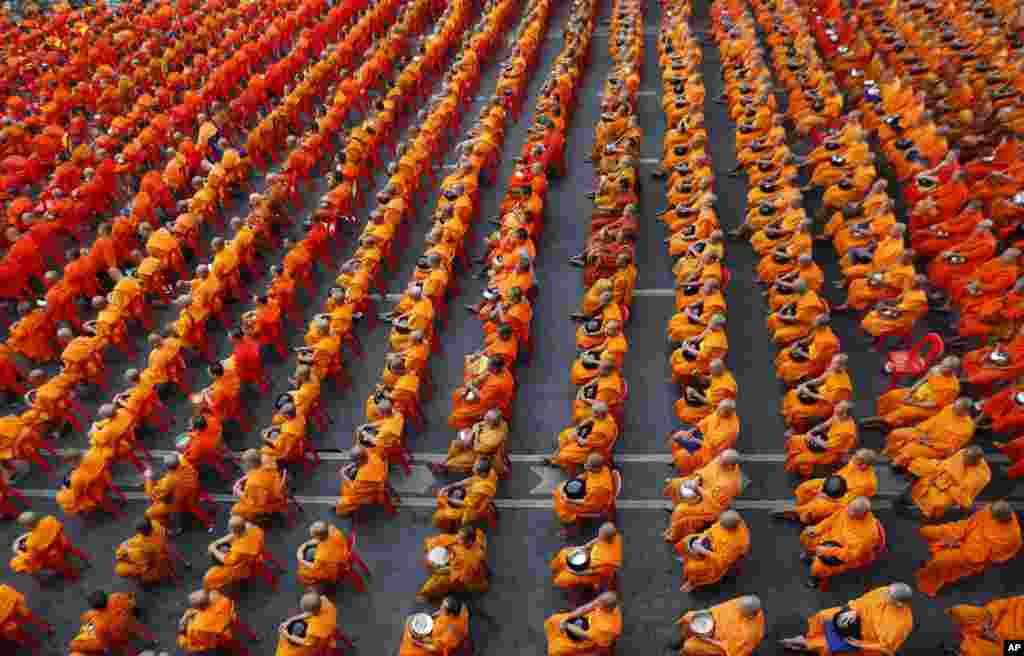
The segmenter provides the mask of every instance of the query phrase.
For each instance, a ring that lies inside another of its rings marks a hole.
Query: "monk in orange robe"
[[[509,417],[510,405],[515,392],[515,382],[504,361],[498,358],[491,358],[488,362],[488,369],[485,374],[472,380],[466,385],[453,392],[453,409],[448,421],[450,427],[456,429],[468,428],[483,418],[487,411],[494,408],[500,409],[505,417]]]
[[[417,594],[417,601],[433,599],[455,593],[481,594],[489,589],[489,568],[486,561],[487,549],[487,538],[482,529],[463,526],[457,534],[443,534],[426,538],[424,542],[423,552],[426,557],[436,549],[441,548],[447,550],[448,560],[445,564],[437,563],[425,558],[424,563],[431,572]]]
[[[119,577],[136,578],[144,584],[151,584],[174,578],[176,574],[176,562],[180,557],[169,541],[167,529],[161,525],[144,518],[136,524],[136,535],[118,545],[115,555],[115,572]]]
[[[432,614],[433,624],[431,634],[426,637],[412,634],[408,620],[404,628],[398,656],[432,656],[437,653],[452,654],[458,653],[469,637],[469,611],[467,606],[453,596],[449,596],[444,598],[438,611]]]
[[[795,434],[791,431],[787,431],[786,451],[787,455],[785,466],[786,471],[797,474],[805,478],[811,475],[815,467],[834,465],[846,457],[849,452],[856,448],[858,441],[857,426],[850,414],[852,403],[844,401],[836,405],[832,417],[803,434]]]
[[[351,452],[353,463],[341,469],[342,480],[339,501],[335,508],[338,515],[348,515],[367,505],[385,505],[393,515],[395,511],[391,498],[390,486],[388,482],[388,464],[375,451],[356,446]]]
[[[796,489],[794,493],[796,503],[793,507],[774,513],[775,518],[782,519],[795,520],[805,524],[815,524],[840,511],[857,497],[871,498],[877,493],[878,481],[874,466],[877,460],[876,454],[872,450],[862,449],[855,453],[847,464],[828,477],[812,479],[802,482]],[[841,479],[841,484],[834,480]]]
[[[702,420],[714,412],[723,400],[736,400],[737,386],[734,376],[726,367],[722,359],[715,359],[710,362],[708,370],[708,376],[706,380],[694,381],[682,387],[682,395],[674,404],[674,409],[677,417],[685,424],[696,425]]]
[[[680,626],[680,640],[670,645],[670,649],[678,649],[679,656],[752,656],[761,644],[765,635],[765,618],[761,601],[757,596],[750,595],[732,599],[704,610],[688,611],[677,622]],[[713,622],[711,634],[699,633],[691,630],[691,623],[701,615],[710,615]]]
[[[331,651],[338,648],[337,608],[326,596],[314,592],[303,594],[300,600],[300,613],[289,617],[279,625],[277,648],[274,656],[309,656]],[[301,623],[305,630],[298,634],[291,629]]]
[[[619,435],[619,429],[614,417],[610,415],[608,405],[598,400],[591,407],[591,415],[562,431],[558,437],[558,448],[554,455],[545,461],[545,464],[561,467],[570,475],[574,475],[577,468],[583,464],[591,453],[596,453],[608,459]]]
[[[742,491],[744,484],[744,477],[739,465],[739,455],[735,450],[727,449],[711,462],[687,477],[667,479],[663,494],[670,497],[673,507],[670,525],[663,533],[663,538],[674,545],[684,536],[701,531],[716,520]]]
[[[142,638],[151,644],[154,640],[153,635],[135,616],[136,602],[134,594],[116,592],[109,595],[101,591],[95,591],[89,595],[90,610],[81,615],[81,628],[70,644],[69,651],[72,656],[82,656],[88,654],[120,652],[127,647],[133,638]]]
[[[564,525],[576,523],[581,516],[602,515],[610,514],[614,508],[618,490],[616,480],[610,467],[606,465],[603,457],[598,454],[590,454],[585,462],[582,475],[554,489],[554,508],[560,522]],[[572,483],[582,483],[582,493],[570,495],[568,491]]]
[[[890,432],[883,452],[892,459],[894,466],[905,468],[916,458],[931,458],[938,459],[948,457],[968,443],[974,436],[975,424],[971,414],[972,403],[969,399],[961,398],[932,417],[911,427],[899,428]]]
[[[853,394],[852,384],[847,367],[848,358],[847,354],[837,354],[823,374],[815,379],[801,383],[786,393],[783,400],[782,414],[787,425],[795,429],[810,428],[815,421],[824,420],[832,415],[837,404],[851,399]]]
[[[12,587],[4,584],[0,584],[0,640],[10,643],[19,647],[25,647],[37,654],[41,644],[40,640],[28,632],[27,628],[31,625],[38,627],[52,637],[54,630],[50,624],[43,620],[29,608],[24,595]]]
[[[958,358],[951,356],[945,358],[933,367],[910,387],[896,388],[885,393],[877,400],[877,415],[866,419],[862,422],[865,427],[879,427],[898,428],[910,426],[924,421],[934,416],[957,399],[960,392],[960,382],[957,372],[960,363]]]
[[[726,321],[724,315],[719,314],[712,317],[707,326],[701,334],[685,341],[676,349],[672,353],[670,361],[672,368],[674,382],[678,382],[709,374],[711,362],[717,359],[722,359],[728,351],[728,340],[725,328]]]
[[[359,555],[353,550],[348,537],[339,529],[322,521],[317,521],[310,525],[310,539],[302,544],[296,551],[298,565],[297,578],[301,584],[322,590],[335,585],[344,579],[352,580],[360,591],[365,588],[363,582],[353,566],[357,565],[369,576],[369,571]]]
[[[564,589],[587,587],[597,590],[615,588],[617,581],[617,575],[622,565],[623,551],[623,536],[612,522],[606,522],[599,528],[597,536],[592,540],[580,546],[573,546],[562,548],[550,563],[554,586]],[[586,553],[588,559],[585,566],[580,568],[570,564],[570,557],[581,551]]]
[[[234,485],[239,501],[231,507],[231,514],[240,516],[251,522],[256,522],[276,514],[283,514],[291,520],[291,497],[288,489],[287,472],[281,469],[276,458],[252,449],[242,454],[242,461],[247,473]]]
[[[780,351],[775,360],[776,376],[787,385],[791,386],[802,380],[809,379],[819,376],[825,371],[832,359],[840,350],[839,339],[832,330],[829,314],[822,314],[814,320],[811,332],[804,338],[790,344]]]
[[[808,620],[807,634],[781,640],[780,645],[789,650],[815,654],[819,656],[829,656],[832,652],[827,634],[831,630],[857,653],[866,654],[895,654],[908,638],[913,628],[913,616],[910,604],[913,593],[908,584],[895,583],[873,590],[841,607],[833,607],[820,611]]]
[[[1022,322],[1013,338],[1008,340],[1000,340],[992,344],[968,352],[964,358],[964,372],[968,383],[984,387],[993,385],[1000,382],[1010,382],[1024,374],[1024,324]]]
[[[543,623],[548,645],[547,656],[583,656],[591,654],[610,653],[622,632],[622,617],[618,596],[613,592],[605,592],[593,601],[570,612],[552,615]],[[579,622],[582,618],[586,622]]]
[[[209,544],[207,551],[214,563],[207,571],[204,577],[203,586],[205,590],[221,591],[229,585],[246,581],[256,575],[265,557],[265,538],[263,529],[236,515],[232,515],[228,523],[229,533]]]
[[[685,593],[716,583],[724,577],[750,552],[751,546],[749,528],[737,512],[729,510],[722,513],[716,522],[704,531],[686,536],[675,545],[675,549],[683,561],[683,583],[679,590]]]
[[[1020,522],[1013,508],[1006,501],[998,501],[984,506],[966,519],[956,522],[922,527],[919,531],[928,544],[932,557],[916,574],[919,589],[933,598],[945,586],[966,577],[981,574],[991,565],[1008,562],[1020,552],[1022,545]]]
[[[809,290],[804,282],[800,281],[795,286],[795,291],[797,298],[794,303],[790,304],[771,314],[767,321],[768,328],[772,333],[772,340],[779,345],[787,345],[809,335],[817,319],[828,312],[828,305],[816,292]]]
[[[908,508],[910,503],[916,504],[926,518],[933,520],[942,518],[951,508],[970,509],[978,496],[991,480],[992,472],[980,447],[973,445],[960,450],[944,460],[920,458],[911,461],[907,470],[918,479],[893,502],[897,509]]]
[[[82,457],[78,466],[72,472],[57,494],[56,499],[64,512],[70,515],[89,513],[102,509],[116,516],[120,516],[120,510],[112,503],[111,495],[117,495],[121,501],[125,500],[123,494],[112,482],[108,458],[99,450],[90,448]]]
[[[448,531],[457,526],[472,525],[478,521],[496,518],[496,511],[493,500],[497,492],[497,471],[492,468],[489,459],[483,458],[474,463],[473,476],[442,487],[437,493],[437,506],[432,519],[434,526]]]
[[[1004,641],[1015,639],[1024,634],[1024,596],[1014,596],[1009,598],[996,599],[981,606],[959,604],[950,608],[945,611],[956,625],[960,641],[959,656],[1001,656],[1004,652]]]
[[[673,463],[680,475],[685,476],[703,467],[724,451],[734,447],[740,430],[740,420],[735,411],[735,400],[725,399],[719,403],[715,412],[701,420],[694,428],[678,430],[670,436],[669,440],[673,458]]]
[[[87,565],[90,561],[84,552],[74,547],[65,533],[62,523],[52,516],[40,518],[35,513],[27,512],[19,516],[18,523],[28,528],[30,532],[22,535],[15,542],[15,556],[10,565],[15,572],[28,573],[35,576],[44,570],[54,570],[65,578],[75,580],[80,576],[79,571],[69,562],[68,555],[73,556],[82,563]]]
[[[199,590],[189,595],[189,607],[185,612],[179,623],[177,645],[188,653],[200,654],[222,649],[244,656],[248,656],[248,651],[235,634],[236,630],[248,634],[247,638],[256,638],[245,625],[240,623],[234,603],[231,598],[216,591]]]
[[[811,562],[809,586],[826,590],[830,578],[842,573],[867,566],[877,558],[885,546],[885,536],[881,525],[872,512],[870,501],[864,497],[857,497],[844,509],[831,515],[813,526],[804,529],[800,537],[805,553],[801,559]]]
[[[953,290],[955,281],[960,278],[969,276],[979,267],[995,255],[998,242],[992,231],[992,222],[987,220],[979,223],[967,239],[939,254],[929,265],[928,275],[933,284],[949,291]]]

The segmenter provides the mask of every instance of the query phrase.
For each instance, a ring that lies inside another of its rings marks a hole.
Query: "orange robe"
[[[960,394],[960,383],[957,375],[940,375],[929,373],[924,383],[914,391],[909,400],[916,402],[927,401],[933,403],[934,407],[929,408],[908,404],[907,400],[912,388],[897,388],[883,394],[877,401],[877,413],[889,427],[895,428],[910,426],[924,421],[937,414],[946,406],[954,402]]]
[[[964,449],[944,460],[937,460],[922,458],[911,461],[908,468],[909,472],[918,478],[912,488],[912,498],[927,519],[939,519],[952,507],[957,506],[967,510],[973,505],[976,498],[991,480],[992,475],[990,465],[983,459],[977,465],[969,466],[964,462]]]
[[[212,598],[209,605],[194,615],[183,633],[179,633],[177,642],[179,647],[190,653],[203,653],[225,647],[231,644],[234,639],[234,626],[238,620],[237,613],[234,602],[226,595],[211,593]]]
[[[340,494],[340,498],[335,511],[340,515],[350,514],[364,505],[382,504],[386,496],[385,485],[388,474],[388,465],[382,458],[371,450],[367,452],[367,462],[360,467],[354,480],[343,479]]]
[[[696,656],[751,656],[760,645],[765,635],[765,619],[763,611],[759,611],[755,617],[747,617],[741,609],[740,596],[706,610],[711,613],[714,623],[713,639],[722,643],[724,647],[719,647],[687,632],[681,653]],[[679,622],[685,625],[692,621],[698,611],[689,611]]]
[[[803,482],[795,489],[796,511],[801,522],[805,524],[817,523],[846,507],[849,502],[858,497],[872,498],[877,492],[878,482],[874,466],[863,469],[851,461],[834,473],[846,482],[846,492],[843,497],[833,498],[824,494],[823,489],[827,478],[815,478]]]
[[[960,604],[946,610],[946,612],[956,624],[960,639],[959,651],[962,656],[1002,656],[1004,653],[1002,641],[1019,638],[1024,632],[1024,595],[993,600],[982,607]],[[985,629],[990,627],[992,635]]]
[[[544,626],[548,644],[548,656],[580,656],[610,649],[616,642],[622,631],[622,618],[621,611],[618,607],[608,610],[598,607],[583,616],[588,620],[587,638],[579,642],[560,630],[560,624],[569,614],[554,614],[546,620]]]
[[[793,435],[786,441],[787,458],[784,469],[788,472],[795,472],[804,477],[811,475],[814,467],[832,465],[837,463],[857,446],[858,440],[857,426],[852,418],[833,423],[824,436],[825,446],[824,450],[819,451],[809,443],[810,434]]]
[[[674,544],[685,535],[695,533],[702,530],[717,519],[740,493],[743,487],[743,475],[739,467],[725,468],[716,459],[695,472],[690,478],[696,478],[704,493],[703,497],[693,502],[684,501],[679,495],[679,483],[684,479],[680,478],[670,479],[667,492],[674,505],[670,526],[666,534],[666,540]]]
[[[231,584],[247,580],[255,574],[257,566],[262,561],[265,545],[264,530],[251,524],[242,535],[233,537],[230,543],[230,549],[225,556],[223,565],[217,564],[210,567],[204,577],[203,585],[206,590],[221,590]]]
[[[1009,522],[1001,523],[992,517],[989,504],[965,519],[957,522],[922,527],[919,531],[928,544],[932,557],[916,574],[918,588],[933,598],[945,586],[963,578],[983,573],[990,565],[1007,562],[1018,554],[1022,546],[1021,529],[1018,517],[1014,514]],[[955,542],[958,546],[946,546]]]
[[[912,427],[894,429],[890,432],[884,452],[887,456],[891,457],[897,466],[906,467],[914,458],[945,458],[964,446],[974,437],[975,423],[969,414],[958,416],[954,414],[953,405],[949,405],[934,416]],[[928,443],[922,443],[923,438]]]
[[[575,502],[567,499],[564,494],[563,486],[557,487],[554,492],[554,507],[560,522],[564,524],[571,524],[577,521],[579,515],[599,514],[609,511],[615,502],[616,485],[611,468],[605,466],[596,471],[584,471],[582,475],[585,486],[585,495],[583,499]]]
[[[702,419],[696,426],[702,436],[699,446],[693,451],[686,447],[672,440],[671,447],[673,462],[678,472],[684,476],[708,464],[723,451],[734,447],[740,430],[740,420],[735,411],[730,417],[723,417],[715,412]]]
[[[824,553],[816,555],[811,566],[811,575],[817,578],[828,578],[855,569],[864,567],[876,559],[885,545],[884,530],[874,514],[869,512],[862,518],[853,518],[846,509],[842,509],[814,525],[812,529],[806,529],[800,536],[801,543],[806,551],[811,552],[823,548]],[[813,529],[813,536],[809,533]]]
[[[623,554],[623,543],[621,534],[616,534],[611,542],[598,538],[588,551],[590,560],[586,570],[578,573],[568,566],[568,558],[578,547],[565,547],[550,562],[554,585],[564,589],[579,587],[598,587],[611,584],[622,564]]]
[[[913,627],[913,615],[910,606],[895,606],[888,600],[888,587],[886,586],[871,591],[860,597],[847,603],[846,606],[856,612],[861,624],[861,641],[870,644],[878,644],[892,652],[897,652],[909,636]],[[810,650],[818,656],[830,656],[825,633],[825,625],[841,611],[842,607],[832,607],[821,611],[808,620],[808,628],[805,636]],[[852,652],[864,656],[882,656],[880,651],[860,650]]]
[[[694,587],[702,587],[716,583],[726,576],[736,563],[751,551],[750,531],[746,523],[741,520],[739,525],[733,530],[724,529],[718,521],[703,532],[686,536],[675,545],[675,550],[684,558],[683,578]],[[687,547],[691,540],[696,540],[713,553],[708,557],[697,557],[689,554]]]
[[[315,548],[313,560],[311,564],[300,562],[297,573],[297,577],[300,583],[307,586],[335,583],[352,568],[350,545],[347,538],[340,529],[329,525],[327,538],[318,543]]]

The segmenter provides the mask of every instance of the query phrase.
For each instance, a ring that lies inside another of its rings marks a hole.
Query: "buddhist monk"
[[[786,345],[808,336],[815,325],[817,319],[828,312],[828,305],[817,293],[807,287],[806,282],[798,281],[794,286],[794,291],[796,298],[791,304],[784,306],[769,316],[767,323],[774,342],[779,345]]]
[[[296,554],[299,565],[297,575],[299,582],[304,585],[314,587],[322,591],[334,585],[344,578],[357,582],[357,589],[365,589],[362,580],[352,567],[358,565],[368,577],[370,572],[360,557],[352,550],[349,540],[341,530],[322,521],[317,521],[310,525],[310,539],[298,547]]]
[[[621,534],[613,523],[605,522],[599,529],[596,537],[583,545],[566,547],[560,550],[550,563],[554,585],[563,589],[586,587],[597,590],[614,588],[617,580],[617,574],[622,565],[623,551]],[[586,563],[582,568],[571,564],[571,557],[580,552],[586,553],[587,559]]]
[[[487,371],[482,375],[474,378],[453,392],[453,407],[448,423],[452,429],[467,429],[481,419],[489,409],[499,409],[506,418],[510,417],[510,405],[515,392],[515,383],[510,371],[503,360],[493,356],[488,361]]]
[[[850,414],[852,405],[848,400],[835,405],[832,417],[803,434],[795,434],[791,431],[787,431],[786,451],[787,457],[785,464],[786,471],[797,474],[804,478],[810,477],[815,467],[833,465],[844,459],[858,445],[858,433],[856,423]]]
[[[477,522],[495,518],[497,511],[493,501],[497,491],[497,473],[492,467],[489,458],[481,458],[473,465],[473,476],[440,488],[437,495],[437,507],[432,520],[435,527],[449,530],[455,526],[472,526]]]
[[[202,491],[198,470],[183,456],[176,454],[170,454],[164,457],[165,474],[157,480],[151,468],[144,472],[144,490],[151,503],[145,514],[146,518],[159,523],[167,528],[171,534],[180,533],[180,518],[183,513],[195,514],[209,531],[212,527],[212,520],[201,505],[200,498]]]
[[[45,570],[55,571],[64,578],[75,580],[80,576],[79,570],[69,561],[68,556],[73,556],[84,565],[88,565],[90,561],[86,554],[73,546],[65,534],[63,525],[53,516],[41,517],[31,512],[26,512],[18,517],[18,523],[30,530],[15,540],[15,556],[10,565],[15,572],[26,573],[36,576]]]
[[[236,483],[235,488],[239,501],[232,506],[231,513],[252,522],[258,521],[275,514],[283,514],[290,517],[291,505],[291,498],[288,488],[287,472],[280,467],[278,461],[272,456],[261,453],[253,449],[243,453],[242,459],[246,472],[243,478]]]
[[[929,312],[928,292],[929,288],[928,278],[923,275],[915,275],[912,281],[910,288],[891,301],[883,300],[864,316],[861,322],[861,327],[879,342],[890,336],[904,337],[912,334],[915,324]]]
[[[581,516],[606,515],[614,511],[617,491],[617,485],[612,471],[601,454],[589,454],[585,462],[582,475],[554,489],[554,508],[560,522],[564,525],[575,524]],[[575,489],[581,486],[582,490]]]
[[[685,476],[708,464],[723,451],[734,447],[740,431],[740,420],[735,411],[735,400],[725,399],[720,401],[714,413],[701,420],[695,427],[674,432],[669,438],[673,459],[673,463],[680,475]]]
[[[760,597],[750,595],[732,599],[723,603],[704,610],[688,611],[677,622],[680,626],[680,640],[670,645],[670,649],[678,650],[679,656],[751,656],[757,649],[765,637],[765,618]],[[691,625],[696,618],[708,614],[713,622],[710,634],[692,630]]]
[[[960,398],[929,419],[910,427],[894,429],[888,436],[884,454],[892,459],[893,466],[905,469],[914,458],[929,458],[938,459],[948,457],[968,443],[973,438],[975,430],[974,420],[971,415],[972,401],[966,398]]]
[[[498,410],[493,409],[484,414],[484,418],[470,428],[459,431],[457,437],[450,442],[445,462],[435,464],[432,468],[437,474],[452,471],[466,473],[470,472],[475,462],[484,456],[491,460],[492,465],[501,478],[508,474],[508,459],[506,451],[506,442],[509,432],[508,424]]]
[[[670,525],[663,533],[663,538],[674,545],[684,536],[701,531],[716,520],[742,491],[744,484],[744,477],[739,465],[740,461],[739,452],[728,448],[706,465],[687,477],[667,479],[663,494],[670,497],[673,505]]]
[[[871,591],[841,607],[833,607],[820,611],[808,620],[807,634],[781,640],[780,644],[788,650],[813,653],[819,656],[829,656],[840,649],[865,654],[882,654],[890,656],[895,655],[911,633],[913,626],[913,617],[910,603],[913,593],[908,584],[894,583]]]
[[[300,600],[300,613],[289,617],[279,625],[276,656],[317,656],[336,648],[337,624],[337,608],[327,597],[315,592],[303,594]],[[301,626],[302,631],[296,630]]]
[[[960,391],[960,383],[957,373],[959,366],[959,358],[951,356],[945,358],[932,368],[909,388],[897,388],[887,392],[877,399],[877,416],[867,418],[861,423],[866,427],[899,428],[913,425],[929,419],[958,398]]]
[[[907,509],[912,502],[920,509],[925,518],[933,520],[942,518],[947,511],[955,507],[966,510],[972,507],[977,497],[991,480],[992,472],[981,448],[973,445],[960,450],[945,459],[916,458],[909,463],[908,472],[918,479],[906,488],[894,502],[895,507]]]
[[[231,598],[216,591],[199,590],[189,595],[189,606],[179,622],[177,641],[178,646],[188,653],[199,654],[221,649],[230,651],[241,656],[248,656],[248,651],[235,634],[236,629],[248,634],[251,639],[255,638],[244,624],[240,623],[234,603]]]
[[[447,654],[455,654],[465,645],[469,635],[469,611],[467,606],[453,596],[448,596],[443,599],[439,610],[432,614],[433,626],[429,636],[414,635],[407,620],[404,629],[398,656],[431,656],[438,653]]]
[[[483,530],[464,526],[455,534],[443,534],[427,538],[424,543],[425,565],[431,572],[427,580],[421,587],[417,595],[419,601],[434,599],[454,593],[481,594],[486,592],[489,587],[490,569],[486,561],[487,549],[487,539]],[[431,555],[442,551],[446,554],[440,559],[431,560]]]
[[[727,510],[721,514],[716,522],[702,532],[687,535],[674,546],[683,564],[683,583],[679,590],[685,593],[716,583],[727,575],[751,549],[749,528],[738,513],[732,510]]]
[[[871,501],[864,497],[856,497],[844,509],[831,515],[813,526],[804,529],[800,538],[805,551],[800,558],[811,565],[808,587],[826,589],[829,579],[841,573],[864,567],[874,561],[885,547],[884,529],[872,512]]]
[[[51,637],[54,633],[54,628],[30,609],[23,594],[12,587],[4,584],[0,584],[0,640],[10,643],[18,647],[25,647],[38,654],[42,642],[26,630],[30,626],[35,626],[44,631]]]
[[[552,615],[545,621],[544,628],[548,644],[548,656],[580,656],[611,653],[622,631],[622,617],[618,596],[613,592],[605,592],[593,601],[570,612]]]
[[[1024,596],[1014,596],[990,601],[982,606],[959,604],[950,608],[945,611],[957,626],[960,642],[957,656],[1001,656],[1004,652],[1005,641],[1017,639],[1024,634]]]
[[[257,574],[264,560],[265,540],[263,529],[246,521],[242,516],[232,515],[228,523],[229,533],[208,545],[207,552],[214,563],[205,574],[203,584],[206,590],[220,591],[232,584],[246,581]]]
[[[849,357],[845,354],[837,354],[823,374],[811,380],[803,382],[787,392],[783,399],[782,413],[787,425],[796,429],[800,427],[809,428],[814,425],[812,422],[825,419],[833,415],[836,404],[849,400],[853,394],[852,384],[847,367]]]
[[[980,508],[968,518],[957,522],[921,527],[920,532],[928,544],[932,557],[916,574],[919,589],[934,598],[943,587],[966,577],[981,574],[991,565],[1004,563],[1012,559],[1020,552],[1022,545],[1020,522],[1013,508],[1006,501],[997,501]]]
[[[340,470],[342,480],[339,501],[334,510],[339,516],[350,515],[365,505],[384,505],[392,515],[396,512],[388,479],[388,464],[383,458],[372,450],[361,446],[353,448],[350,454],[353,462]]]
[[[134,594],[117,592],[110,594],[100,591],[95,591],[89,595],[90,610],[81,615],[81,628],[70,644],[69,651],[72,656],[101,653],[119,653],[127,647],[134,637],[141,638],[152,644],[154,640],[152,633],[136,619],[136,600]]]
[[[817,377],[825,371],[832,359],[841,350],[838,338],[832,330],[829,315],[823,314],[815,319],[811,332],[804,338],[790,344],[780,351],[775,360],[776,373],[778,378],[787,385],[791,386],[801,381]]]
[[[574,475],[577,468],[583,464],[591,453],[597,453],[608,459],[619,434],[619,430],[614,418],[610,415],[608,405],[598,400],[591,407],[591,414],[574,425],[561,431],[557,439],[557,450],[553,457],[545,459],[545,464],[561,467],[570,475]]]
[[[151,584],[174,578],[176,574],[176,554],[168,539],[168,530],[159,524],[144,518],[136,524],[136,535],[120,544],[116,550],[115,561],[115,571],[118,576],[137,579],[144,584]]]
[[[692,381],[682,387],[682,395],[674,404],[674,409],[677,417],[684,423],[691,425],[697,425],[702,420],[714,412],[723,400],[735,400],[737,393],[737,384],[734,376],[726,367],[724,361],[720,359],[714,359],[709,366],[707,381]]]

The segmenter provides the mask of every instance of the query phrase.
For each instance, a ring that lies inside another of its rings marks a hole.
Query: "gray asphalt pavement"
[[[908,580],[928,552],[916,533],[919,520],[879,510],[890,544],[888,554],[872,569],[837,579],[827,594],[805,588],[796,528],[772,523],[768,510],[789,497],[796,481],[782,471],[783,425],[778,412],[783,391],[771,368],[775,352],[763,323],[767,312],[753,281],[754,258],[746,244],[729,244],[726,260],[734,275],[728,291],[729,363],[739,383],[740,451],[750,458],[744,467],[752,482],[738,506],[751,527],[754,549],[742,575],[698,594],[680,594],[680,566],[659,536],[668,519],[659,488],[669,474],[665,435],[677,426],[670,406],[675,399],[663,330],[673,311],[671,264],[663,241],[667,235],[655,216],[664,206],[663,184],[646,175],[660,154],[665,125],[660,109],[660,77],[654,40],[660,14],[657,1],[644,6],[648,30],[639,112],[644,131],[641,211],[645,219],[637,249],[639,275],[625,376],[632,390],[617,450],[625,484],[618,521],[625,534],[626,559],[621,581],[626,629],[619,645],[619,654],[658,654],[675,633],[673,622],[683,612],[747,593],[758,593],[765,602],[770,634],[758,654],[782,653],[773,641],[802,631],[805,616],[893,580]],[[550,585],[547,561],[563,543],[549,502],[554,473],[538,466],[539,455],[550,452],[557,432],[569,422],[574,324],[567,318],[581,294],[581,274],[565,261],[582,249],[588,228],[593,169],[583,161],[592,143],[601,85],[608,71],[607,30],[599,27],[592,46],[593,55],[568,136],[568,175],[554,182],[547,198],[546,226],[536,262],[541,289],[535,305],[533,358],[515,371],[519,386],[509,443],[514,472],[501,486],[499,524],[490,539],[491,591],[473,603],[475,652],[482,656],[539,655],[545,653],[543,618],[569,607],[569,601]],[[462,379],[463,356],[482,344],[480,323],[460,307],[477,299],[483,283],[463,274],[448,326],[441,333],[443,350],[432,359],[433,400],[424,404],[428,427],[410,438],[410,448],[422,463],[407,480],[399,470],[391,475],[408,503],[394,519],[371,513],[359,525],[358,548],[374,573],[365,595],[343,588],[337,593],[340,627],[357,639],[355,653],[365,656],[396,654],[404,616],[420,608],[413,597],[426,574],[419,563],[421,541],[430,534],[431,486],[440,484],[424,465],[444,452],[453,433],[445,426],[452,392]],[[317,470],[295,482],[306,511],[295,527],[279,525],[268,531],[271,551],[290,567],[276,593],[262,583],[252,583],[238,603],[242,617],[264,637],[250,653],[272,655],[277,623],[295,611],[300,589],[295,579],[294,548],[305,539],[307,524],[317,518],[333,519],[329,505],[338,492],[338,453],[352,445],[352,429],[363,421],[363,404],[379,376],[386,347],[386,330],[360,331],[367,357],[350,362],[351,388],[343,393],[327,389],[325,404],[334,424],[316,440],[327,459]],[[141,501],[132,501],[124,519],[67,520],[73,538],[95,561],[80,582],[36,587],[31,580],[0,567],[0,581],[24,590],[32,607],[58,626],[54,653],[64,653],[91,589],[128,590],[132,585],[113,576],[113,551],[145,508]],[[938,599],[915,598],[916,630],[902,653],[929,656],[953,634],[942,610],[956,603],[983,601],[1020,591],[1021,559],[943,592]],[[179,548],[191,557],[193,568],[177,583],[142,592],[147,624],[155,630],[162,647],[172,650],[177,619],[206,567],[205,546],[213,537],[194,525],[179,540]],[[730,229],[742,220],[746,183],[724,175],[734,166],[733,129],[722,106],[709,103],[706,109],[722,225]],[[520,122],[509,129],[499,184],[481,191],[481,218],[494,217],[549,65],[558,51],[567,7],[556,10]],[[833,323],[852,362],[858,417],[872,414],[874,400],[889,385],[881,373],[881,360],[853,317],[838,316]],[[397,271],[387,273],[389,292],[402,289],[423,243],[432,204],[422,208]],[[168,450],[187,423],[186,400],[174,395],[168,402],[177,422],[166,434],[148,434],[144,439],[151,450]],[[720,93],[717,50],[705,47],[707,98]],[[44,498],[61,480],[32,472],[18,485]],[[249,409],[257,427],[270,423],[273,396],[252,399]],[[286,377],[295,364],[268,359],[275,393],[287,390]],[[998,471],[985,497],[1024,494]],[[322,302],[332,276],[322,276],[317,296],[303,305],[308,322]],[[258,434],[228,433],[228,444],[236,451],[259,444]],[[815,253],[832,281],[838,274],[832,252],[824,248]],[[493,91],[500,52],[489,66],[479,96]],[[892,497],[902,481],[883,471],[881,497]],[[9,544],[20,531],[13,523],[0,523],[0,543]],[[69,434],[60,445],[72,450],[86,445],[86,435]],[[209,491],[228,495],[231,483],[209,477]],[[128,467],[118,473],[127,490],[138,484],[137,475]],[[118,355],[111,363],[112,374],[136,364]],[[36,498],[35,510],[58,512],[51,499]],[[309,212],[326,188],[323,179],[302,212]],[[707,1],[696,3],[696,22],[706,24]],[[864,432],[865,446],[880,447],[882,435]],[[479,102],[463,122],[467,129],[478,114]],[[218,514],[217,535],[225,530],[226,512]],[[228,354],[226,335],[218,344],[222,358]]]

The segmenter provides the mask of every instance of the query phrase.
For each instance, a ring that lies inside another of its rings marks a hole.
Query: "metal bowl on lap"
[[[584,631],[589,630],[589,620],[585,617],[578,617],[568,621],[567,623],[575,626]],[[571,640],[577,641],[581,641],[581,638],[577,638],[574,634],[567,631],[566,634]]]
[[[231,546],[229,542],[224,542],[216,545],[216,551],[222,554],[226,554],[230,552]]]
[[[563,486],[563,492],[568,499],[579,500],[584,498],[586,494],[586,485],[584,480],[580,478],[575,478],[566,482]]]
[[[307,621],[301,619],[297,619],[290,622],[285,628],[287,633],[298,638],[306,638],[308,627]]]
[[[580,572],[586,570],[590,562],[590,555],[588,549],[578,548],[569,553],[567,559],[567,563],[570,569],[576,572]]]
[[[998,350],[993,350],[989,357],[990,361],[998,365],[1006,365],[1009,361],[1009,354],[1005,351],[1000,350],[996,349]]]
[[[466,496],[466,491],[464,487],[455,487],[447,493],[448,498],[458,501],[464,500]]]
[[[417,613],[412,616],[409,623],[409,629],[411,634],[414,638],[421,639],[425,638],[431,635],[434,623],[433,619],[429,614],[423,613]]]
[[[707,538],[702,538],[698,535],[692,535],[687,541],[687,552],[693,554],[695,553],[695,548],[698,544],[705,549],[710,550],[711,548],[711,541]]]
[[[190,441],[191,437],[190,433],[183,433],[179,434],[175,440],[175,447],[178,451],[182,451],[186,450]]]
[[[318,546],[314,544],[310,544],[305,546],[302,553],[302,557],[305,562],[311,563],[315,562],[317,547]]]
[[[822,490],[825,495],[833,499],[839,499],[846,495],[847,489],[847,483],[843,477],[836,475],[830,475],[824,482]]]
[[[707,637],[713,634],[715,627],[715,622],[711,613],[706,611],[699,611],[694,615],[689,624],[689,630],[694,634]]]
[[[451,553],[447,548],[440,546],[432,548],[428,553],[427,559],[431,566],[435,568],[441,568],[445,567],[450,563],[451,557]]]

